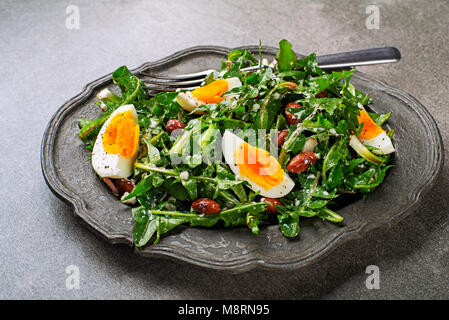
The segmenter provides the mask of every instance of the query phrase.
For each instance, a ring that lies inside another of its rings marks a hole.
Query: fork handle
[[[396,47],[379,47],[347,52],[332,54],[317,56],[319,66],[323,69],[333,69],[357,66],[376,64],[395,62],[401,60],[401,53]]]

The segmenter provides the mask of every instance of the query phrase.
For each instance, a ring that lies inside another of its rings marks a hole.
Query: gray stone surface
[[[378,46],[397,46],[404,56],[398,64],[364,67],[360,69],[395,87],[410,93],[427,106],[437,120],[446,146],[449,138],[448,96],[449,64],[449,3],[445,1],[307,1],[171,1],[77,1],[1,1],[0,6],[0,89],[1,183],[0,222],[0,299],[210,299],[249,298],[272,299],[328,298],[347,299],[449,299],[448,219],[449,198],[448,159],[435,187],[411,216],[395,225],[373,232],[366,237],[344,245],[314,265],[292,272],[254,271],[240,275],[205,270],[164,259],[144,259],[134,255],[130,247],[109,245],[90,232],[72,213],[72,209],[55,197],[46,186],[41,173],[39,155],[41,138],[47,122],[58,107],[71,97],[79,93],[85,84],[125,64],[133,68],[145,62],[159,59],[180,49],[196,45],[210,44],[230,47],[258,43],[275,46],[281,38],[289,39],[297,52],[322,54]],[[370,30],[365,27],[365,8],[372,3],[380,8],[380,30]],[[80,9],[80,30],[70,30],[65,27],[66,7],[75,3]],[[373,264],[380,268],[380,290],[367,290],[365,268]],[[80,290],[67,290],[65,269],[70,264],[80,268]]]

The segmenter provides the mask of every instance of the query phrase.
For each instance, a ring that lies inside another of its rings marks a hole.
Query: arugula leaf
[[[179,200],[184,201],[188,199],[189,195],[187,191],[180,182],[180,179],[168,179],[164,181],[164,188],[166,192],[167,192],[173,197]]]
[[[299,216],[296,215],[282,214],[277,215],[279,223],[280,229],[283,235],[290,238],[295,237],[299,234],[300,229],[299,222]]]
[[[292,49],[292,47],[291,43],[284,39],[279,42],[279,50],[276,56],[277,63],[277,67],[279,72],[283,72],[291,70],[293,66],[293,64],[297,59],[296,55]]]
[[[119,100],[115,98],[112,103],[108,104],[106,109],[100,117],[93,121],[87,123],[82,127],[78,136],[84,141],[93,135],[97,135],[103,123],[108,119],[112,112],[116,110],[120,106],[132,103],[136,101],[145,99],[146,94],[144,88],[142,81],[140,80],[131,73],[125,65],[115,70],[112,76],[113,82],[117,84],[121,89],[122,95]]]
[[[323,220],[327,220],[331,222],[337,223],[342,222],[344,218],[333,211],[327,208],[322,208],[317,215],[319,217],[323,219]]]
[[[121,105],[124,105],[130,103],[135,100],[139,101],[145,99],[146,95],[144,88],[143,82],[131,73],[126,66],[122,66],[113,72],[112,76],[113,82],[119,86],[122,92],[122,98]]]
[[[378,126],[382,126],[390,117],[391,116],[391,112],[390,112],[386,114],[380,114],[368,112],[368,113],[371,118]]]
[[[152,237],[155,232],[156,232],[157,228],[157,220],[150,220],[149,216],[143,206],[142,207],[134,208],[132,209],[132,213],[135,223],[133,230],[133,234],[134,244],[138,247],[144,246]]]
[[[261,129],[270,130],[275,117],[279,112],[281,105],[281,100],[283,96],[288,92],[297,88],[297,84],[290,82],[284,82],[275,86],[269,93],[264,100],[263,104],[259,112],[258,119],[256,123],[256,128]]]
[[[339,139],[341,140],[336,141],[330,149],[325,158],[323,162],[322,175],[323,173],[323,179],[326,180],[326,175],[328,170],[332,169],[333,167],[337,165],[340,160],[345,158],[348,152],[348,150],[344,139]]]
[[[304,70],[306,74],[311,75],[321,75],[325,73],[319,68],[315,53],[313,53],[308,56],[304,57],[303,59],[297,60],[293,63],[293,68],[296,69],[300,68],[300,69]]]
[[[220,164],[216,163],[216,166],[217,178],[223,180],[234,180],[235,182],[235,176],[230,172],[220,165]],[[241,202],[245,202],[249,199],[247,199],[247,195],[244,188],[242,184],[237,184],[230,187],[237,196]]]

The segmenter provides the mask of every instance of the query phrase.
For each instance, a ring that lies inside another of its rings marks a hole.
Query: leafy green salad
[[[392,141],[394,131],[381,128],[391,115],[373,113],[369,107],[371,99],[352,85],[350,80],[355,70],[326,72],[319,68],[315,53],[299,60],[288,40],[281,40],[275,60],[269,64],[260,53],[252,53],[247,50],[233,50],[224,59],[220,68],[209,74],[199,88],[157,93],[150,88],[124,65],[113,72],[112,78],[117,87],[116,93],[106,89],[99,91],[97,104],[103,113],[95,120],[80,119],[78,136],[92,153],[90,159],[95,172],[122,202],[130,205],[135,224],[133,232],[134,242],[137,247],[158,242],[163,234],[182,224],[194,227],[248,227],[253,234],[259,234],[264,225],[278,224],[281,233],[287,238],[299,236],[301,220],[310,218],[326,220],[332,223],[341,223],[344,219],[336,211],[348,201],[364,198],[383,182],[395,151]],[[241,70],[249,66],[256,66],[253,71]]]

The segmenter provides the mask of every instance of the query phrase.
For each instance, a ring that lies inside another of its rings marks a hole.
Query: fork
[[[380,47],[378,48],[372,48],[354,51],[317,56],[318,64],[321,69],[331,70],[358,66],[398,62],[401,58],[401,53],[396,47]],[[199,72],[187,74],[175,75],[159,75],[142,72],[141,74],[145,76],[144,81],[147,89],[155,91],[166,91],[187,90],[192,90],[199,87],[206,77],[212,72],[217,70],[210,69]],[[258,70],[260,67],[267,68],[274,68],[274,63],[270,64],[265,64],[243,68],[240,70],[249,72]]]

